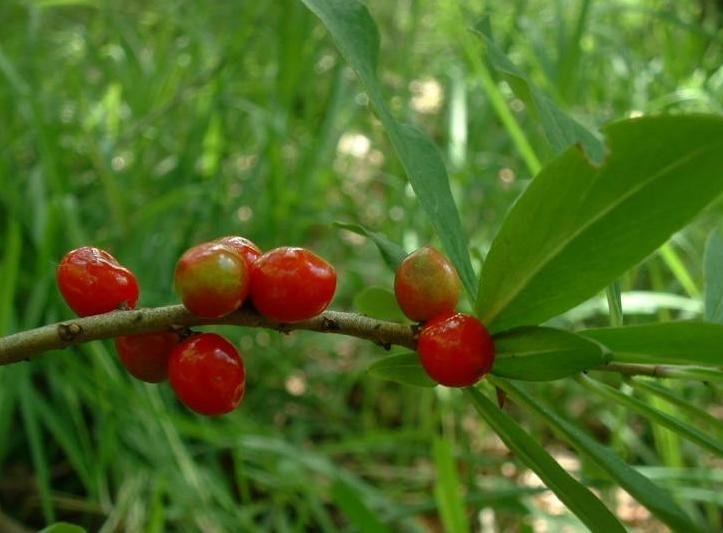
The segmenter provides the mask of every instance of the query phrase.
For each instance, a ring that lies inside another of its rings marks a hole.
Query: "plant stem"
[[[181,305],[118,311],[87,317],[73,319],[21,332],[0,338],[0,365],[16,363],[50,350],[60,349],[90,341],[161,330],[211,324],[227,324],[274,329],[285,333],[295,330],[305,330],[346,335],[373,341],[385,347],[394,344],[416,349],[416,332],[414,326],[378,320],[354,313],[327,311],[309,320],[295,323],[281,323],[266,319],[253,310],[241,309],[223,318],[207,320],[201,319],[192,314]]]

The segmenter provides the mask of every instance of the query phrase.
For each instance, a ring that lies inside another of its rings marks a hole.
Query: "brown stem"
[[[327,311],[312,319],[295,323],[281,323],[268,320],[252,310],[242,309],[220,319],[206,320],[200,319],[186,310],[181,304],[172,306],[119,311],[87,317],[74,319],[21,332],[0,338],[0,365],[7,365],[28,359],[43,352],[75,345],[93,340],[106,339],[127,335],[174,328],[213,324],[230,324],[243,326],[269,328],[284,332],[303,330],[346,335],[373,341],[383,346],[400,345],[412,349],[416,348],[416,334],[414,326],[378,320],[349,312]]]

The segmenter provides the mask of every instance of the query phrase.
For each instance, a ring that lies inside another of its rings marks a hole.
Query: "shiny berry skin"
[[[337,279],[335,270],[327,261],[308,250],[296,247],[280,247],[267,252],[257,259],[252,268],[251,279],[251,299],[258,312],[269,319],[281,322],[295,322],[309,319],[319,314],[328,306],[334,295]]]
[[[139,297],[139,286],[135,275],[128,269],[124,267],[108,252],[94,247],[86,246],[69,251],[62,259],[57,269],[57,282],[60,292],[71,309],[80,316],[89,316],[108,312],[123,308],[135,308]]]
[[[395,273],[394,288],[395,295],[400,307],[406,316],[414,321],[423,322],[441,314],[453,313],[459,300],[461,285],[459,278],[453,266],[445,256],[437,250],[429,246],[425,246],[411,253],[402,262]]]
[[[222,244],[234,250],[245,259],[247,267],[250,269],[251,266],[262,253],[261,249],[253,242],[241,236],[226,236],[213,241]]]
[[[239,351],[224,337],[213,333],[203,333],[188,338],[172,350],[169,360],[169,379],[172,388],[180,400],[189,408],[201,414],[212,416],[225,414],[235,409],[243,398],[245,387],[245,368]]]
[[[180,336],[174,331],[159,331],[147,333],[117,337],[115,341],[115,347],[121,361],[130,374],[140,380],[151,383],[159,383],[166,380],[168,376],[168,360],[171,352],[180,342]]]
[[[186,251],[177,263],[175,271],[175,286],[185,307],[199,318],[219,318],[236,310],[246,299],[249,289],[249,275],[245,260],[232,249],[223,244],[207,242],[195,246]]]
[[[474,384],[491,369],[494,361],[495,351],[493,340],[487,329],[477,318],[467,314],[455,313],[436,317],[425,324],[420,331],[417,349],[422,366],[431,378],[441,384],[451,387],[462,387]]]

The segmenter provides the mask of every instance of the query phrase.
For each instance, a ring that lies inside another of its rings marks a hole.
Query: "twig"
[[[305,330],[346,335],[373,341],[385,347],[395,344],[416,349],[416,335],[414,326],[378,320],[361,315],[347,312],[327,311],[312,319],[296,323],[282,323],[271,321],[248,309],[241,309],[221,319],[209,320],[200,319],[189,312],[181,305],[118,311],[89,317],[73,319],[21,332],[0,338],[0,365],[16,363],[50,350],[60,349],[90,341],[146,332],[201,325],[226,324],[274,329],[283,332]]]

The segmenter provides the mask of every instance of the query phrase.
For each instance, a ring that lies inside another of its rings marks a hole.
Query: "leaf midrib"
[[[486,324],[491,324],[501,311],[505,309],[529,284],[567,245],[575,240],[592,226],[604,217],[640,191],[664,176],[675,168],[687,163],[696,157],[722,143],[716,142],[709,145],[701,147],[693,151],[669,164],[648,179],[643,181],[624,195],[618,198],[617,202],[612,203],[603,209],[572,233],[570,238],[562,240],[559,245],[555,247],[539,262],[537,267],[532,269],[528,275],[523,277],[522,283],[518,284],[518,288],[510,292],[507,297],[496,300],[500,302],[479,319]]]

